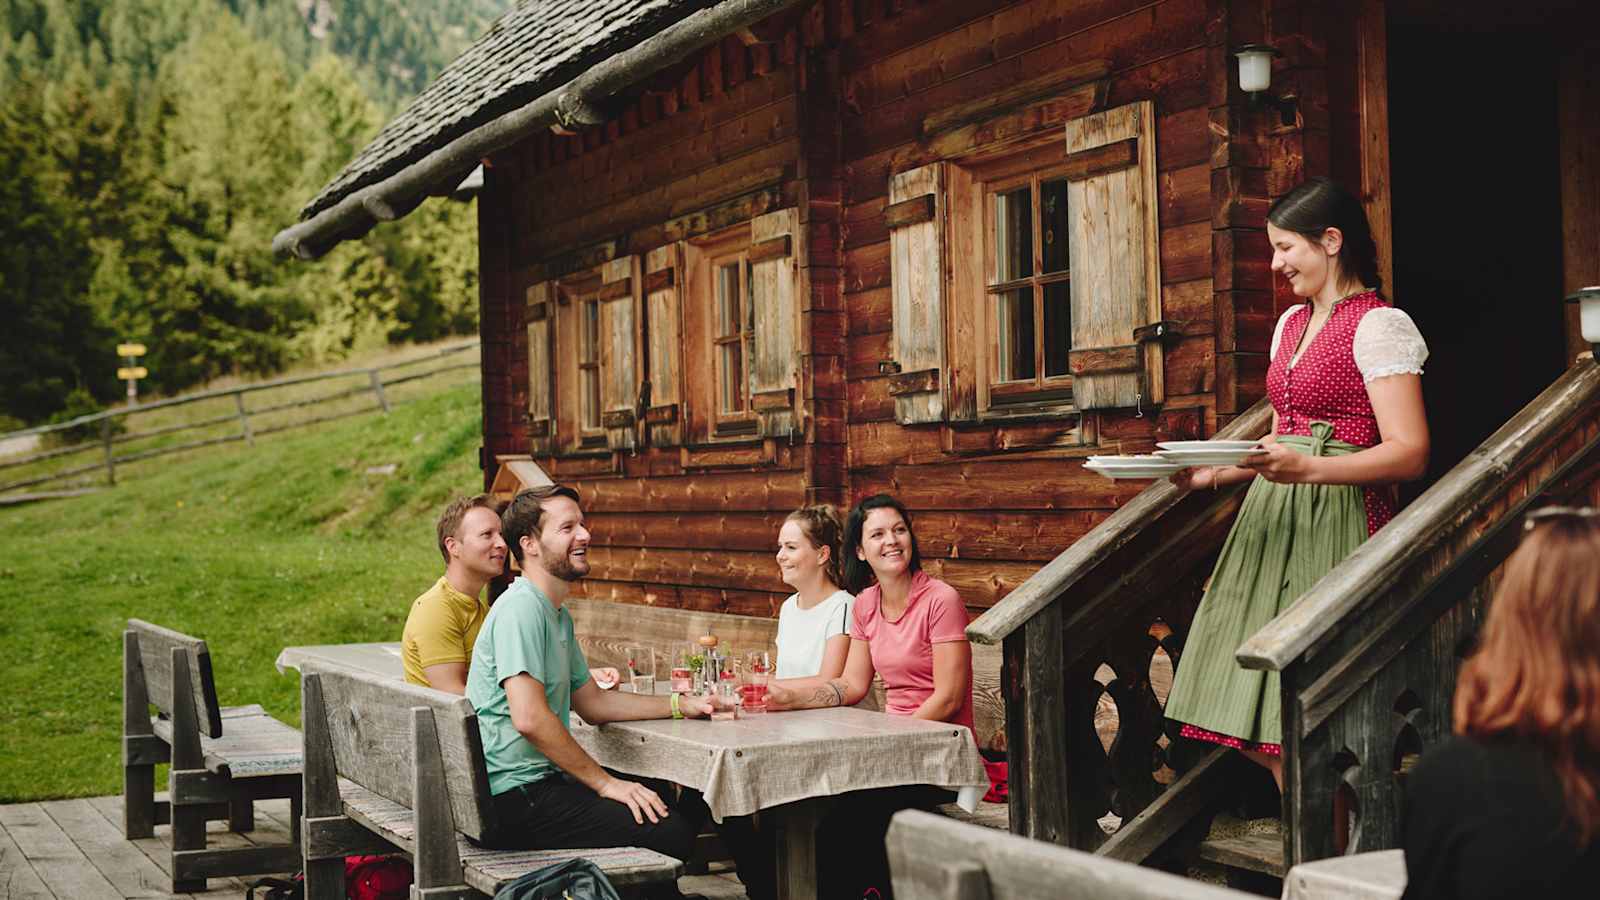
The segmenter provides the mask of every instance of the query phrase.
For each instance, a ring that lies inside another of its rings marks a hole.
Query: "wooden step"
[[[1223,837],[1209,837],[1199,845],[1199,855],[1201,859],[1221,865],[1269,874],[1281,878],[1285,873],[1281,835],[1276,834],[1248,833]]]

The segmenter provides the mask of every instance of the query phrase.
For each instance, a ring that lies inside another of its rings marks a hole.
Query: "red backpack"
[[[346,896],[351,900],[408,900],[413,877],[412,864],[403,857],[367,855],[345,857],[345,874]]]

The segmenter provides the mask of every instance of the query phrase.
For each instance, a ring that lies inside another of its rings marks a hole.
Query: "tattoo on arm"
[[[844,692],[838,680],[832,680],[817,689],[808,701],[808,705],[814,708],[819,707],[830,707],[843,705],[843,698]]]

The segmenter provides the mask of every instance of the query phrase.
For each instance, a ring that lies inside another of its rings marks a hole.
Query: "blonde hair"
[[[824,573],[836,588],[843,585],[841,553],[842,522],[836,509],[827,503],[802,507],[789,514],[784,521],[796,522],[807,539],[815,549],[829,548],[829,555],[824,567]]]

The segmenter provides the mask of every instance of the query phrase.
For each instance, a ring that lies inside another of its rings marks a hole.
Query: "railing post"
[[[369,370],[370,382],[383,413],[388,414],[390,411],[390,405],[385,394],[379,369],[375,368]]]
[[[1070,840],[1066,736],[1067,726],[1062,644],[1063,615],[1058,602],[1050,604],[1005,638],[1003,684],[1006,694],[1007,747],[1010,754],[1009,783],[1012,832],[1027,837],[1067,846]]]
[[[108,485],[114,486],[116,484],[115,475],[112,423],[111,416],[101,419],[102,431],[102,440],[104,449],[105,465],[107,473]]]
[[[242,434],[248,445],[254,447],[253,433],[248,420],[248,412],[241,391],[234,394]]]

